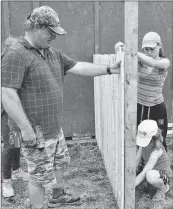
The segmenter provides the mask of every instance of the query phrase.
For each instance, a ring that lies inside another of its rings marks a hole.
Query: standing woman
[[[167,132],[167,113],[162,92],[165,80],[167,76],[169,67],[170,67],[170,62],[168,58],[164,57],[160,35],[155,32],[149,32],[143,37],[142,46],[142,52],[138,52],[138,85],[137,108],[137,125],[139,125],[141,121],[148,119],[156,120],[158,127],[162,130],[163,140],[163,144],[167,152],[166,138]]]
[[[3,145],[2,160],[1,164],[2,166],[2,172],[3,176],[2,185],[2,195],[5,197],[11,197],[15,195],[12,183],[12,178],[13,180],[16,178],[20,177],[20,148],[15,148],[11,149],[10,146],[9,137],[9,133],[10,131],[8,125],[8,116],[6,112],[1,110],[1,135],[3,139],[4,147]]]
[[[8,125],[8,116],[1,104],[1,136],[3,139],[3,144],[4,144],[3,148],[2,157],[1,161],[3,178],[2,185],[2,195],[5,197],[11,197],[15,195],[14,190],[12,184],[12,180],[14,180],[20,177],[21,177],[20,162],[20,148],[15,148],[11,149],[10,146],[9,135],[10,131]],[[18,41],[18,39],[10,36],[5,40],[4,51],[5,52],[10,46]],[[2,53],[1,58],[2,58],[4,53]]]

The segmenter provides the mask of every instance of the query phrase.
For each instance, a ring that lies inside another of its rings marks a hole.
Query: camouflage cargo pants
[[[30,182],[33,184],[40,186],[46,186],[46,184],[50,183],[55,179],[54,170],[57,170],[63,167],[67,167],[70,162],[70,159],[69,154],[62,129],[61,130],[59,134],[58,134],[56,138],[54,138],[46,140],[45,144],[45,148],[41,151],[35,148],[23,148],[23,154],[28,166],[28,171],[30,175]]]

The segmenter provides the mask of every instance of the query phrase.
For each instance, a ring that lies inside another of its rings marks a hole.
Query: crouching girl
[[[159,129],[156,121],[152,120],[145,120],[140,123],[140,125],[139,123],[137,136],[136,143],[139,147],[138,152],[137,150],[136,169],[137,169],[139,164],[141,160],[142,157],[144,160],[145,165],[143,169],[136,177],[135,183],[135,187],[137,187],[145,178],[149,184],[157,188],[157,191],[153,198],[153,202],[154,201],[160,200],[165,198],[165,194],[168,192],[169,188],[169,180],[172,174],[169,161],[168,156],[162,143],[163,143],[163,138],[161,130]]]

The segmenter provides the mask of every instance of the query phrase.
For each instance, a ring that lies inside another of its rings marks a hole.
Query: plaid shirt
[[[22,104],[25,112],[32,126],[39,125],[42,127],[45,138],[49,138],[58,134],[60,130],[62,122],[61,115],[63,103],[63,80],[64,76],[68,70],[72,68],[77,62],[71,59],[62,53],[55,49],[50,47],[50,48],[45,49],[45,57],[43,57],[39,51],[28,43],[23,37],[20,41],[10,47],[10,49],[4,53],[2,57],[2,61],[1,86],[4,87],[13,88],[17,89],[18,94]],[[9,120],[10,129],[16,129],[17,127],[14,122]]]

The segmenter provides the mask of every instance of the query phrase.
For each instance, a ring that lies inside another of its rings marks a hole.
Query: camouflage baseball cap
[[[44,26],[47,27],[54,32],[59,35],[63,35],[68,33],[64,30],[64,29],[60,27],[60,24],[58,15],[53,9],[48,6],[40,6],[42,7],[35,8],[27,18],[28,19],[33,22]]]

